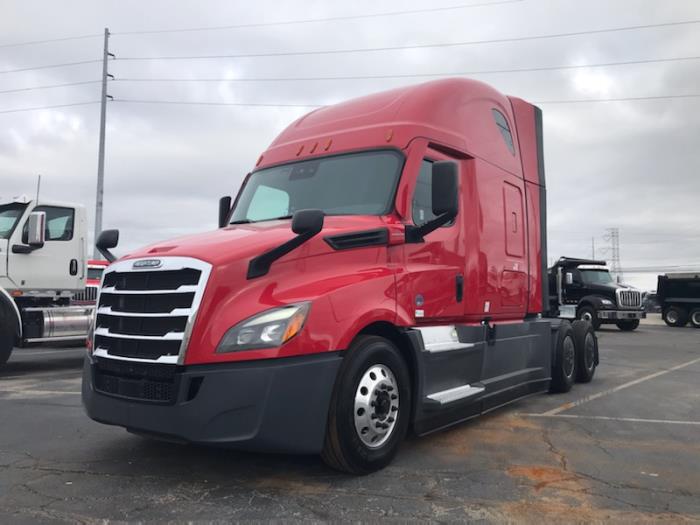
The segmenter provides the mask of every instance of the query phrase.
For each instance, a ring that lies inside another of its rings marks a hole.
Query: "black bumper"
[[[128,431],[173,441],[197,443],[249,450],[302,453],[318,453],[322,449],[331,395],[342,357],[338,352],[302,357],[216,365],[180,367],[134,363],[122,361],[86,358],[83,371],[82,400],[89,417],[103,423],[125,427]]]
[[[646,313],[642,310],[599,310],[597,313],[598,318],[602,321],[608,321],[629,320],[642,319],[646,318]]]

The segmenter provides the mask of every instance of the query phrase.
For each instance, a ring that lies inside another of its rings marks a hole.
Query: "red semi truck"
[[[318,453],[333,467],[355,473],[370,472],[389,464],[408,430],[421,436],[482,414],[517,399],[540,392],[569,390],[575,380],[591,381],[598,361],[597,339],[589,322],[557,320],[556,304],[550,306],[546,262],[546,215],[541,112],[537,107],[473,80],[449,79],[384,92],[313,111],[293,123],[276,138],[246,178],[233,204],[227,196],[220,201],[218,230],[159,243],[137,251],[109,265],[103,277],[89,353],[84,366],[83,401],[90,418],[154,438],[255,450]],[[109,258],[119,239],[117,230],[102,232],[97,247]]]

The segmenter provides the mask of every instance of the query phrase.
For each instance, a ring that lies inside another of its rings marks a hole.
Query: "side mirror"
[[[458,168],[457,163],[450,161],[433,162],[432,169],[432,210],[434,215],[438,216],[446,214],[456,215],[458,210]]]
[[[31,212],[28,219],[28,245],[33,248],[39,248],[43,246],[45,242],[46,218],[46,213],[42,211]]]
[[[119,230],[114,229],[110,230],[105,230],[101,232],[96,241],[96,247],[98,250],[105,258],[110,263],[116,260],[116,258],[110,251],[110,249],[114,248],[118,245],[119,239]]]
[[[218,226],[220,229],[227,225],[229,215],[231,210],[231,206],[232,200],[230,196],[223,196],[219,201]]]
[[[305,234],[310,236],[315,235],[322,230],[324,222],[324,212],[316,209],[308,209],[296,211],[293,216],[291,225],[292,231],[298,235],[303,235]]]
[[[572,272],[567,272],[565,275],[565,280],[567,285],[572,285],[574,281]]]
[[[322,231],[324,220],[324,215],[323,211],[315,209],[297,210],[292,217],[292,230],[297,236],[276,247],[273,248],[252,259],[249,264],[247,275],[247,279],[253,279],[267,274],[272,263],[298,247]]]

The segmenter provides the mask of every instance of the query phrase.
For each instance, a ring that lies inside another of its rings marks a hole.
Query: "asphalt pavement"
[[[359,478],[333,472],[316,457],[254,454],[152,441],[89,420],[82,410],[79,392],[84,348],[36,348],[17,350],[0,376],[0,523],[179,521],[285,520],[421,521],[526,522],[700,522],[700,330],[668,328],[651,320],[632,333],[623,333],[612,327],[599,330],[601,363],[593,383],[576,386],[569,394],[533,396],[492,414],[424,438],[408,438],[393,464],[380,472]]]

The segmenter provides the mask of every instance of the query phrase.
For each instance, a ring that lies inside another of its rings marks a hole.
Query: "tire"
[[[558,328],[552,366],[552,377],[550,387],[550,392],[559,393],[564,393],[570,391],[573,385],[576,377],[576,348],[573,329],[569,322],[563,321]]]
[[[691,311],[689,318],[691,325],[695,328],[700,328],[700,308],[696,308]]]
[[[688,320],[688,314],[684,308],[676,306],[670,306],[664,310],[662,316],[664,321],[668,326],[675,327],[680,327],[685,326]]]
[[[572,325],[576,354],[576,381],[583,383],[588,383],[593,379],[598,362],[598,341],[594,330],[591,324],[585,321],[577,320]]]
[[[635,319],[631,320],[621,320],[616,322],[616,326],[622,331],[632,331],[639,327],[640,321],[641,320]]]
[[[411,393],[410,374],[407,365],[396,346],[385,338],[374,336],[360,336],[351,345],[341,366],[331,401],[322,458],[326,464],[335,469],[354,474],[366,474],[382,469],[392,461],[407,433],[411,411]]]
[[[590,322],[595,330],[599,329],[601,325],[601,321],[598,318],[597,314],[594,308],[590,306],[584,306],[579,308],[577,312],[577,319],[586,321]]]
[[[8,311],[8,309],[0,302],[0,367],[2,367],[8,360],[12,352],[15,342],[15,328],[14,326],[16,322],[14,313]]]

